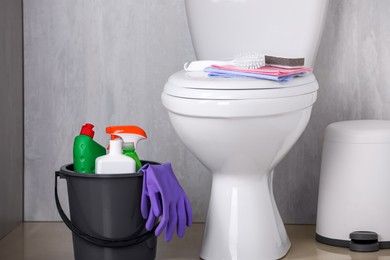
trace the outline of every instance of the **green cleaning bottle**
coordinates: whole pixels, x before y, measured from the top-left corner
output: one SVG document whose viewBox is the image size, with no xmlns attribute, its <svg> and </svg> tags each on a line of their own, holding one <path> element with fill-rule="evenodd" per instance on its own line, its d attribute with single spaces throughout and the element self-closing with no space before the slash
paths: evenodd
<svg viewBox="0 0 390 260">
<path fill-rule="evenodd" d="M 83 125 L 80 132 L 80 135 L 76 136 L 74 140 L 73 149 L 73 155 L 74 171 L 80 173 L 92 174 L 95 173 L 95 162 L 96 158 L 102 156 L 106 154 L 106 149 L 102 146 L 93 140 L 94 134 L 93 130 L 94 125 L 88 123 Z"/>
<path fill-rule="evenodd" d="M 133 144 L 134 143 L 124 143 L 122 147 L 123 149 L 123 154 L 132 158 L 136 163 L 136 171 L 137 173 L 139 169 L 142 168 L 142 165 L 138 156 L 136 152 L 135 153 L 135 148 Z"/>
<path fill-rule="evenodd" d="M 111 140 L 113 140 L 118 137 L 120 137 L 123 141 L 123 154 L 124 154 L 132 158 L 133 158 L 136 163 L 136 169 L 137 173 L 138 171 L 142 166 L 141 162 L 136 152 L 135 151 L 137 143 L 141 140 L 147 138 L 147 136 L 144 130 L 137 126 L 110 126 L 106 128 L 106 133 L 111 134 Z"/>
</svg>

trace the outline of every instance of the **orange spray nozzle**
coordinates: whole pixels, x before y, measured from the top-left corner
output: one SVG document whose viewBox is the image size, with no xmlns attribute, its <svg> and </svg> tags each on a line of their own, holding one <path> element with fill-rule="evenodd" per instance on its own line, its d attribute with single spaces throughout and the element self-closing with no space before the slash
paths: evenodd
<svg viewBox="0 0 390 260">
<path fill-rule="evenodd" d="M 136 144 L 141 140 L 147 138 L 146 132 L 141 128 L 137 126 L 110 126 L 106 128 L 106 133 L 110 134 L 111 136 L 111 140 L 113 140 L 117 138 L 122 138 L 123 142 L 126 143 L 134 143 L 134 147 L 136 147 Z"/>
<path fill-rule="evenodd" d="M 146 132 L 141 128 L 137 126 L 110 126 L 106 128 L 106 133 L 113 135 L 120 134 L 120 133 L 127 134 L 136 134 L 141 136 L 145 138 L 147 138 Z"/>
</svg>

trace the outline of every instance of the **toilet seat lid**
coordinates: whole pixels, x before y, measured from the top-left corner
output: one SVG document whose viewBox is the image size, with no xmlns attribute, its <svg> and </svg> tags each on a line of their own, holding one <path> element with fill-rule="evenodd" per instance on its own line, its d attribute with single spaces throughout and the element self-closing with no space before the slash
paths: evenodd
<svg viewBox="0 0 390 260">
<path fill-rule="evenodd" d="M 206 99 L 220 99 L 224 100 L 241 99 L 276 98 L 302 95 L 314 92 L 318 90 L 318 84 L 315 78 L 314 74 L 310 73 L 303 77 L 296 77 L 287 82 L 278 82 L 267 80 L 263 80 L 248 78 L 212 78 L 208 77 L 207 73 L 201 72 L 187 72 L 183 70 L 171 75 L 164 87 L 164 92 L 169 95 L 183 98 Z"/>
</svg>

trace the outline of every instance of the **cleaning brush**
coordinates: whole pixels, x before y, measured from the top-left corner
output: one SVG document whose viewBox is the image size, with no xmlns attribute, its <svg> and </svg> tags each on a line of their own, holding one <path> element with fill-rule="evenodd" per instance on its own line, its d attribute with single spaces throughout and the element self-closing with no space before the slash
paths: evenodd
<svg viewBox="0 0 390 260">
<path fill-rule="evenodd" d="M 229 61 L 202 60 L 196 61 L 188 62 L 184 64 L 184 69 L 187 71 L 203 71 L 207 67 L 214 65 L 222 66 L 231 65 L 235 66 L 239 69 L 256 69 L 261 67 L 265 65 L 265 55 L 255 52 L 245 52 L 247 53 L 242 53 L 235 56 L 233 60 Z"/>
</svg>

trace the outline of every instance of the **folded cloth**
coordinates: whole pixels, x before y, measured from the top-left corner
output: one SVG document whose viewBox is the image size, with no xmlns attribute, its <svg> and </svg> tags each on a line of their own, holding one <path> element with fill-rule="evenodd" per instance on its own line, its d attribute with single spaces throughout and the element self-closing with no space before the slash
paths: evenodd
<svg viewBox="0 0 390 260">
<path fill-rule="evenodd" d="M 207 72 L 209 77 L 218 78 L 255 78 L 259 79 L 270 80 L 280 82 L 286 82 L 294 77 L 301 76 L 305 76 L 307 72 L 297 72 L 288 74 L 284 73 L 285 74 L 279 73 L 279 75 L 278 75 L 274 72 L 266 74 L 262 74 L 258 72 L 247 72 L 240 70 L 234 70 L 222 69 L 216 68 L 212 66 L 205 69 L 204 71 Z"/>
<path fill-rule="evenodd" d="M 255 69 L 240 69 L 234 66 L 228 65 L 229 66 L 224 66 L 212 65 L 211 67 L 218 69 L 232 71 L 243 72 L 261 74 L 277 76 L 284 76 L 291 75 L 308 72 L 312 72 L 314 70 L 311 68 L 307 68 L 303 67 L 297 68 L 284 68 L 272 66 L 265 66 Z"/>
<path fill-rule="evenodd" d="M 147 219 L 145 228 L 150 231 L 153 227 L 157 218 L 162 216 L 160 222 L 155 231 L 155 235 L 158 236 L 166 229 L 164 239 L 169 242 L 172 238 L 176 227 L 177 229 L 177 233 L 179 237 L 184 237 L 185 225 L 190 226 L 192 223 L 192 209 L 189 201 L 184 191 L 180 185 L 174 174 L 170 163 L 164 163 L 166 164 L 158 165 L 146 164 L 139 170 L 144 174 L 143 179 L 143 187 L 141 201 L 141 214 L 146 219 Z"/>
</svg>

